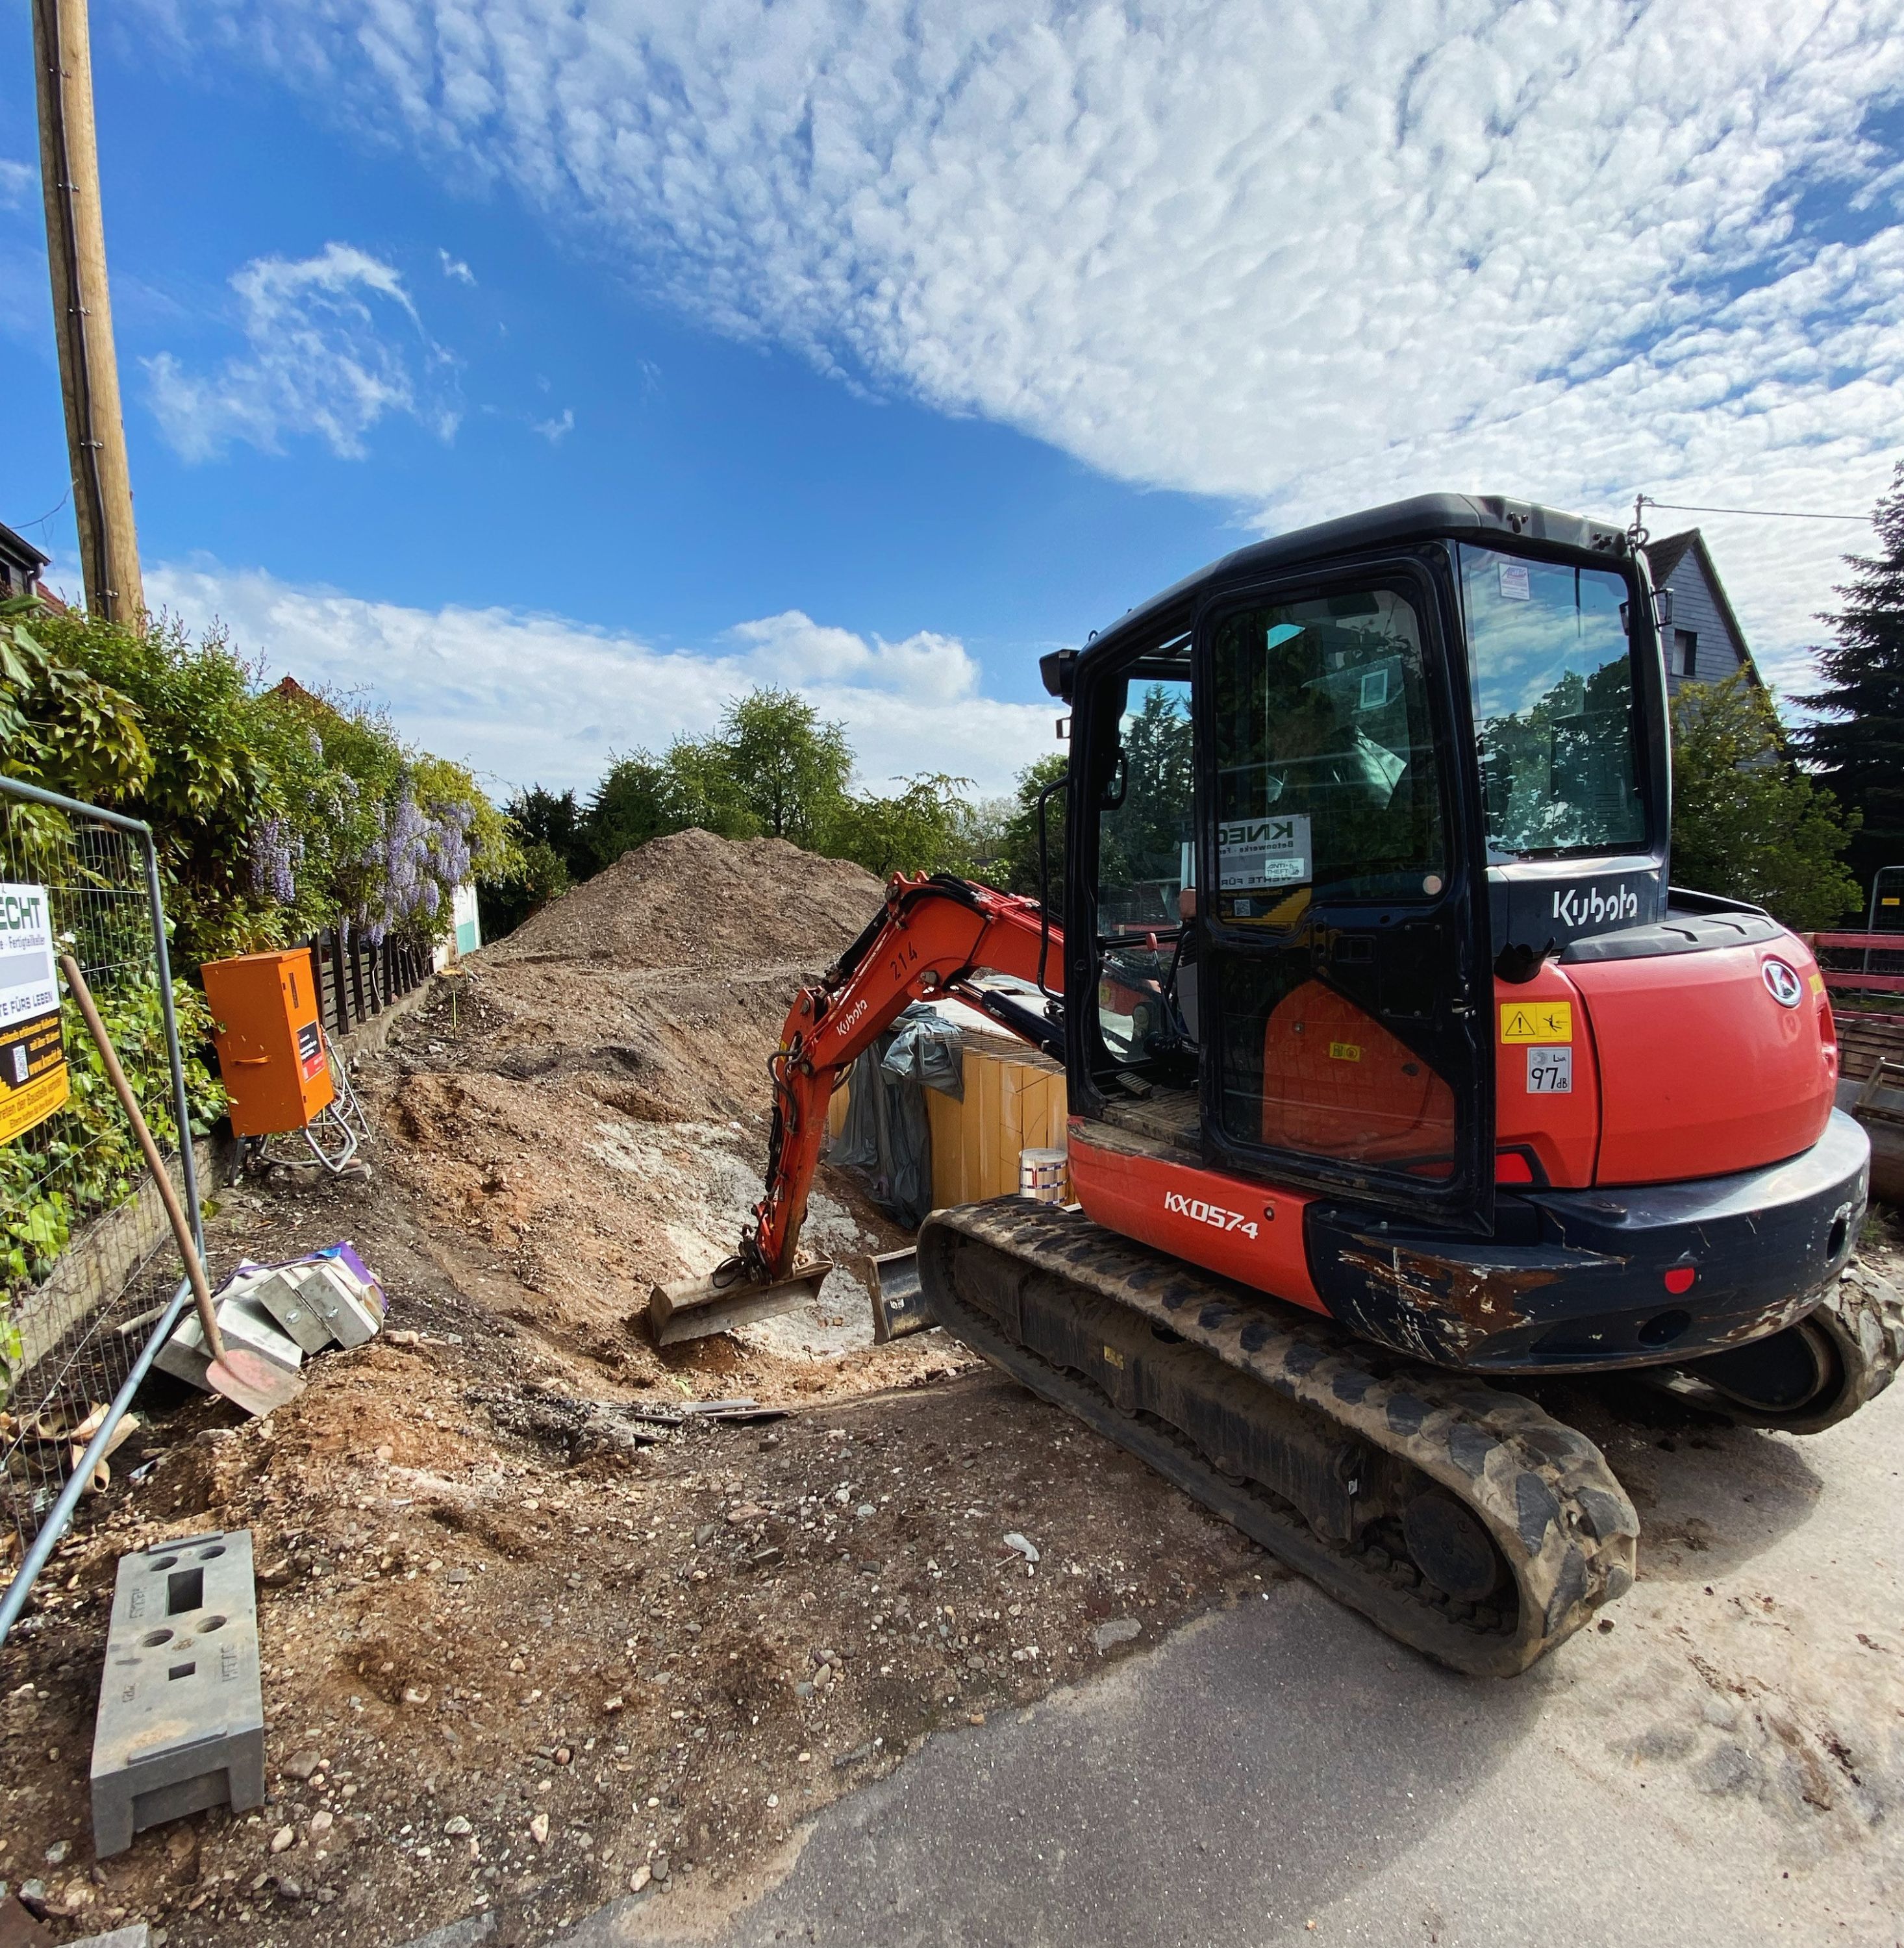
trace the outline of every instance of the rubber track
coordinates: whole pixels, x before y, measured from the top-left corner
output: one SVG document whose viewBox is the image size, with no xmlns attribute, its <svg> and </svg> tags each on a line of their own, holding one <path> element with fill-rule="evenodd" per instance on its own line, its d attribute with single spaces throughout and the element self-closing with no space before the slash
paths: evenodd
<svg viewBox="0 0 1904 1948">
<path fill-rule="evenodd" d="M 1816 1434 L 1838 1424 L 1885 1391 L 1904 1363 L 1904 1301 L 1891 1282 L 1855 1258 L 1846 1267 L 1832 1292 L 1801 1323 L 1817 1324 L 1828 1335 L 1840 1362 L 1841 1385 L 1828 1402 L 1808 1412 L 1785 1415 L 1758 1412 L 1704 1385 L 1695 1369 L 1661 1376 L 1663 1389 L 1742 1425 L 1800 1435 Z"/>
<path fill-rule="evenodd" d="M 1522 1670 L 1632 1586 L 1639 1525 L 1632 1504 L 1594 1443 L 1519 1395 L 1381 1354 L 1338 1328 L 1096 1226 L 1080 1214 L 1013 1198 L 935 1213 L 920 1233 L 919 1264 L 927 1301 L 938 1321 L 1015 1379 L 1097 1428 L 1380 1628 L 1454 1669 L 1476 1675 L 1509 1676 Z M 1487 1527 L 1515 1578 L 1518 1605 L 1503 1628 L 1487 1629 L 1398 1580 L 1381 1562 L 1319 1536 L 1285 1501 L 1220 1475 L 1181 1433 L 1123 1413 L 1090 1381 L 1006 1339 L 991 1317 L 958 1290 L 973 1273 L 1001 1280 L 1043 1272 L 1133 1312 L 1333 1423 L 1352 1438 L 1400 1458 L 1444 1487 Z"/>
</svg>

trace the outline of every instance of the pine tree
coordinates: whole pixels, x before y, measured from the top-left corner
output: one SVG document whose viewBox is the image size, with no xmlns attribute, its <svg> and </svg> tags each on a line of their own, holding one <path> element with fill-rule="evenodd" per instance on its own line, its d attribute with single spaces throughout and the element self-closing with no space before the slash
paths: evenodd
<svg viewBox="0 0 1904 1948">
<path fill-rule="evenodd" d="M 1819 616 L 1836 640 L 1813 650 L 1825 681 L 1820 689 L 1797 700 L 1818 716 L 1794 738 L 1819 781 L 1828 787 L 1846 810 L 1862 813 L 1862 825 L 1853 839 L 1847 862 L 1867 895 L 1877 869 L 1904 864 L 1904 462 L 1899 463 L 1873 515 L 1881 550 L 1876 555 L 1847 557 L 1852 577 L 1835 590 L 1844 603 L 1837 613 Z"/>
</svg>

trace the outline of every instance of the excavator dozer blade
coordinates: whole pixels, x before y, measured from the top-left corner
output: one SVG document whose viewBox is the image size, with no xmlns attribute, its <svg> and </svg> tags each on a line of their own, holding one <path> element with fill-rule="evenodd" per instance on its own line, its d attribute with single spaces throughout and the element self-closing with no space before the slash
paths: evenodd
<svg viewBox="0 0 1904 1948">
<path fill-rule="evenodd" d="M 916 1247 L 876 1256 L 872 1261 L 874 1276 L 873 1296 L 875 1343 L 886 1343 L 896 1338 L 929 1329 L 938 1323 L 925 1306 L 922 1290 Z"/>
<path fill-rule="evenodd" d="M 821 1258 L 798 1267 L 786 1280 L 752 1283 L 737 1278 L 714 1277 L 681 1281 L 653 1288 L 648 1309 L 651 1332 L 658 1347 L 718 1333 L 792 1308 L 815 1298 L 834 1263 Z"/>
</svg>

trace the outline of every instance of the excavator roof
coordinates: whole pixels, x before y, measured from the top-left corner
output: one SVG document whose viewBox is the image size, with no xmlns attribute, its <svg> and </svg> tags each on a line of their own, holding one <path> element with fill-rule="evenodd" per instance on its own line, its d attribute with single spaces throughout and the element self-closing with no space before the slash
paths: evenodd
<svg viewBox="0 0 1904 1948">
<path fill-rule="evenodd" d="M 1134 636 L 1163 642 L 1189 628 L 1200 598 L 1212 588 L 1301 564 L 1410 541 L 1440 538 L 1533 541 L 1602 557 L 1625 558 L 1631 551 L 1627 535 L 1614 525 L 1507 497 L 1437 493 L 1419 495 L 1295 530 L 1241 548 L 1202 568 L 1138 606 L 1096 637 L 1085 652 L 1058 651 L 1041 659 L 1040 668 L 1047 690 L 1068 700 L 1078 656 L 1127 647 Z"/>
</svg>

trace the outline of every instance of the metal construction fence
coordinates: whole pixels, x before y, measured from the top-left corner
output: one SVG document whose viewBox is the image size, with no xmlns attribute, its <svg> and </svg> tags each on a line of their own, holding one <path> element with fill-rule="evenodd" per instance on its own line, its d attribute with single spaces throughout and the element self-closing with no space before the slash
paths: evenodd
<svg viewBox="0 0 1904 1948">
<path fill-rule="evenodd" d="M 356 928 L 342 926 L 312 936 L 309 944 L 321 1015 L 328 1035 L 339 1040 L 428 979 L 433 969 L 433 957 L 428 950 L 392 936 L 375 944 Z"/>
<path fill-rule="evenodd" d="M 177 1254 L 132 1134 L 69 997 L 60 1006 L 67 1094 L 51 1114 L 0 1143 L 0 1639 L 5 1637 L 83 1493 L 100 1483 L 134 1393 L 191 1296 L 176 1274 Z M 45 895 L 59 950 L 77 959 L 168 1162 L 203 1250 L 202 1224 L 157 855 L 150 830 L 139 821 L 0 777 L 0 882 Z M 26 1087 L 24 1056 L 0 1083 Z"/>
</svg>

